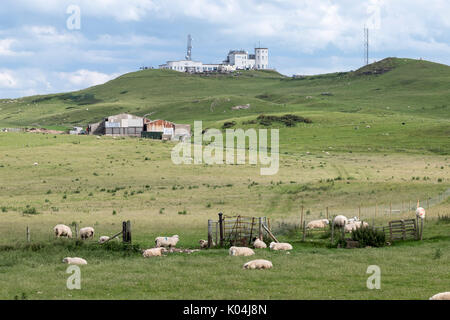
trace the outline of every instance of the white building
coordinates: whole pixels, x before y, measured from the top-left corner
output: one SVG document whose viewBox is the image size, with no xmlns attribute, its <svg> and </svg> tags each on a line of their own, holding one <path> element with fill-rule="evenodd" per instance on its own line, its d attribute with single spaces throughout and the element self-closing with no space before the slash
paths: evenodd
<svg viewBox="0 0 450 320">
<path fill-rule="evenodd" d="M 260 70 L 264 70 L 269 68 L 269 52 L 268 48 L 255 48 L 255 53 L 250 55 L 247 51 L 241 50 L 233 50 L 229 51 L 226 60 L 219 64 L 203 64 L 202 62 L 189 60 L 188 59 L 176 61 L 169 61 L 165 64 L 159 66 L 160 69 L 168 69 L 183 72 L 197 73 L 202 72 L 228 72 L 236 70 L 249 70 L 253 69 Z M 192 48 L 188 43 L 188 53 L 189 51 L 189 47 Z"/>
</svg>

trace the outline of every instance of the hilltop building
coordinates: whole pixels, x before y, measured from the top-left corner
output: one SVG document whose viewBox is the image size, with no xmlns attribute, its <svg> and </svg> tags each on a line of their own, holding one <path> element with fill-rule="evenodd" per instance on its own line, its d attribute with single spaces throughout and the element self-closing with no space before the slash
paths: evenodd
<svg viewBox="0 0 450 320">
<path fill-rule="evenodd" d="M 238 70 L 264 70 L 269 68 L 269 48 L 255 48 L 253 55 L 244 50 L 230 50 L 226 58 L 222 63 L 216 64 L 205 64 L 199 61 L 195 61 L 191 60 L 192 46 L 192 39 L 189 34 L 188 39 L 188 45 L 187 54 L 184 60 L 172 61 L 167 61 L 166 63 L 159 66 L 160 69 L 168 69 L 183 72 L 195 73 L 204 72 L 228 72 Z"/>
</svg>

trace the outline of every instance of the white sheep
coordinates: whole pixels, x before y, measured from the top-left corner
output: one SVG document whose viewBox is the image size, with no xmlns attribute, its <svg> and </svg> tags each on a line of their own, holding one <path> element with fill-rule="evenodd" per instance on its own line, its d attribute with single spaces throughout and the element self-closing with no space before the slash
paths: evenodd
<svg viewBox="0 0 450 320">
<path fill-rule="evenodd" d="M 229 255 L 234 256 L 250 256 L 255 254 L 255 253 L 251 248 L 245 247 L 238 247 L 232 246 L 229 250 Z"/>
<path fill-rule="evenodd" d="M 84 259 L 76 257 L 72 258 L 73 257 L 67 257 L 63 259 L 62 262 L 65 263 L 73 265 L 87 265 L 87 261 Z"/>
<path fill-rule="evenodd" d="M 345 232 L 347 233 L 351 233 L 353 231 L 362 227 L 367 227 L 370 225 L 366 222 L 356 221 L 355 222 L 346 224 L 344 228 Z"/>
<path fill-rule="evenodd" d="M 348 223 L 348 219 L 344 216 L 343 215 L 339 215 L 334 218 L 334 225 L 338 227 L 343 227 Z"/>
<path fill-rule="evenodd" d="M 143 257 L 148 258 L 146 257 L 158 256 L 162 256 L 162 253 L 168 252 L 167 251 L 164 247 L 160 247 L 158 248 L 154 248 L 148 249 L 144 251 L 143 252 Z"/>
<path fill-rule="evenodd" d="M 425 217 L 425 213 L 426 213 L 424 208 L 420 207 L 418 207 L 416 211 L 416 216 L 422 219 L 426 218 Z"/>
<path fill-rule="evenodd" d="M 308 223 L 307 225 L 307 229 L 325 228 L 329 223 L 329 220 L 325 219 L 321 219 L 319 220 L 314 220 Z"/>
<path fill-rule="evenodd" d="M 355 216 L 355 217 L 348 219 L 347 223 L 351 223 L 360 221 L 360 219 L 359 218 Z"/>
<path fill-rule="evenodd" d="M 292 250 L 293 248 L 291 244 L 287 243 L 283 243 L 271 242 L 269 247 L 270 247 L 271 250 Z"/>
<path fill-rule="evenodd" d="M 70 227 L 67 226 L 62 224 L 59 224 L 54 227 L 54 230 L 56 237 L 65 237 L 72 238 L 72 232 L 70 228 Z"/>
<path fill-rule="evenodd" d="M 102 244 L 108 241 L 110 238 L 109 236 L 102 236 L 100 237 L 98 242 L 101 244 Z"/>
<path fill-rule="evenodd" d="M 444 293 L 439 293 L 437 294 L 432 296 L 429 300 L 450 300 L 450 292 L 442 292 Z"/>
<path fill-rule="evenodd" d="M 155 238 L 155 246 L 158 247 L 175 247 L 179 240 L 179 236 L 177 235 L 175 235 L 171 237 L 159 237 Z"/>
<path fill-rule="evenodd" d="M 208 241 L 204 240 L 199 240 L 200 247 L 203 249 L 206 248 L 208 248 Z M 212 247 L 216 246 L 215 245 L 215 243 L 213 240 L 212 242 Z"/>
<path fill-rule="evenodd" d="M 259 259 L 257 260 L 253 260 L 248 262 L 243 265 L 243 269 L 269 269 L 273 267 L 273 263 L 267 260 Z"/>
<path fill-rule="evenodd" d="M 91 238 L 91 239 L 93 238 L 95 233 L 94 228 L 90 227 L 86 227 L 81 229 L 80 230 L 80 237 L 83 241 L 84 240 Z"/>
<path fill-rule="evenodd" d="M 267 248 L 267 247 L 266 243 L 261 240 L 257 238 L 256 237 L 253 243 L 254 248 L 259 249 L 263 249 Z"/>
</svg>

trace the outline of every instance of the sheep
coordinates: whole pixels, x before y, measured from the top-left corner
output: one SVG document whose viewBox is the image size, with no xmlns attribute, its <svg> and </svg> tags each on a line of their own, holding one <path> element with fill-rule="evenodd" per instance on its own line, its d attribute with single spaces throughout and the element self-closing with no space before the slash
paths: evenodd
<svg viewBox="0 0 450 320">
<path fill-rule="evenodd" d="M 157 247 L 159 248 L 154 248 L 148 249 L 144 251 L 143 252 L 143 257 L 146 258 L 154 256 L 162 256 L 162 253 L 164 253 L 168 251 L 163 247 Z"/>
<path fill-rule="evenodd" d="M 178 235 L 174 235 L 171 237 L 159 237 L 155 238 L 155 246 L 158 247 L 175 247 L 179 240 L 179 236 Z"/>
<path fill-rule="evenodd" d="M 334 218 L 334 225 L 338 227 L 343 227 L 348 223 L 348 219 L 344 216 L 343 215 L 339 215 Z"/>
<path fill-rule="evenodd" d="M 80 229 L 80 236 L 82 240 L 87 240 L 85 239 L 93 238 L 95 233 L 94 228 L 90 227 L 87 227 Z"/>
<path fill-rule="evenodd" d="M 72 238 L 72 232 L 70 228 L 70 227 L 67 226 L 62 224 L 59 224 L 54 227 L 54 230 L 56 237 L 65 237 Z"/>
<path fill-rule="evenodd" d="M 329 223 L 329 220 L 325 219 L 321 219 L 319 220 L 314 220 L 308 223 L 307 225 L 307 229 L 325 228 Z"/>
<path fill-rule="evenodd" d="M 208 248 L 208 241 L 204 240 L 199 240 L 200 247 L 203 249 L 206 248 Z M 212 242 L 212 247 L 216 246 L 215 245 L 215 243 L 213 240 Z"/>
<path fill-rule="evenodd" d="M 426 218 L 425 217 L 425 209 L 421 207 L 418 207 L 416 211 L 416 216 L 422 219 Z"/>
<path fill-rule="evenodd" d="M 288 243 L 283 243 L 271 242 L 269 247 L 270 247 L 271 250 L 291 250 L 294 248 Z"/>
<path fill-rule="evenodd" d="M 98 242 L 101 244 L 102 244 L 108 241 L 110 238 L 109 236 L 102 236 L 100 237 Z"/>
<path fill-rule="evenodd" d="M 352 223 L 350 223 L 345 225 L 344 229 L 346 233 L 351 233 L 353 231 L 362 227 L 367 227 L 369 226 L 367 222 L 356 221 Z"/>
<path fill-rule="evenodd" d="M 63 259 L 62 262 L 65 263 L 73 265 L 87 265 L 87 261 L 84 259 L 76 257 L 72 258 L 73 257 L 67 257 Z"/>
<path fill-rule="evenodd" d="M 255 238 L 253 244 L 254 248 L 257 249 L 263 249 L 267 248 L 267 247 L 266 243 L 261 240 L 257 238 Z"/>
<path fill-rule="evenodd" d="M 229 250 L 229 255 L 234 256 L 250 256 L 255 254 L 255 253 L 251 248 L 245 247 L 238 247 L 232 246 Z"/>
<path fill-rule="evenodd" d="M 355 217 L 348 219 L 347 223 L 351 223 L 360 221 L 358 217 L 355 216 Z"/>
<path fill-rule="evenodd" d="M 273 263 L 267 260 L 259 259 L 257 260 L 253 260 L 248 262 L 243 265 L 243 269 L 269 269 L 273 267 Z"/>
<path fill-rule="evenodd" d="M 450 292 L 442 292 L 444 293 L 440 293 L 436 294 L 429 299 L 430 300 L 450 300 Z"/>
</svg>

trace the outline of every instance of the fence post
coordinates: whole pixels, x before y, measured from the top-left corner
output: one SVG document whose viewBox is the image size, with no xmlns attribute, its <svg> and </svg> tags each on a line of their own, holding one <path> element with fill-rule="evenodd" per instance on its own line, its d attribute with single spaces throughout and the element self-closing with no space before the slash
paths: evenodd
<svg viewBox="0 0 450 320">
<path fill-rule="evenodd" d="M 27 224 L 26 232 L 27 242 L 30 242 L 31 238 L 30 240 L 30 230 L 28 225 Z"/>
<path fill-rule="evenodd" d="M 301 209 L 301 213 L 300 226 L 304 225 L 303 224 L 304 210 L 304 206 L 302 205 Z"/>
<path fill-rule="evenodd" d="M 329 210 L 327 206 L 326 208 L 326 218 L 328 221 L 329 217 Z"/>
<path fill-rule="evenodd" d="M 262 242 L 263 238 L 262 225 L 262 219 L 261 217 L 257 218 L 259 219 L 259 238 Z"/>
<path fill-rule="evenodd" d="M 220 246 L 222 247 L 224 243 L 223 232 L 223 213 L 219 213 L 218 216 L 219 214 L 219 224 L 220 240 Z"/>
<path fill-rule="evenodd" d="M 303 243 L 305 241 L 306 233 L 306 221 L 303 221 L 303 227 L 302 225 L 303 233 L 302 239 Z"/>
<path fill-rule="evenodd" d="M 129 243 L 133 242 L 132 241 L 131 230 L 131 222 L 129 219 L 126 224 L 127 241 Z"/>
<path fill-rule="evenodd" d="M 127 242 L 127 225 L 126 221 L 123 221 L 122 224 L 122 240 L 124 243 Z"/>
<path fill-rule="evenodd" d="M 212 246 L 213 239 L 212 238 L 212 221 L 210 220 L 208 220 L 208 248 L 211 248 Z"/>
<path fill-rule="evenodd" d="M 361 205 L 360 203 L 358 210 L 358 218 L 360 221 L 361 215 Z"/>
<path fill-rule="evenodd" d="M 420 220 L 421 220 L 420 236 L 420 238 L 421 242 L 423 239 L 423 233 L 424 223 L 424 219 L 421 218 Z"/>
<path fill-rule="evenodd" d="M 75 239 L 78 239 L 78 225 L 76 222 L 74 228 L 75 226 Z"/>
<path fill-rule="evenodd" d="M 331 226 L 331 243 L 333 246 L 334 240 L 334 234 L 335 222 L 333 218 Z"/>
</svg>

